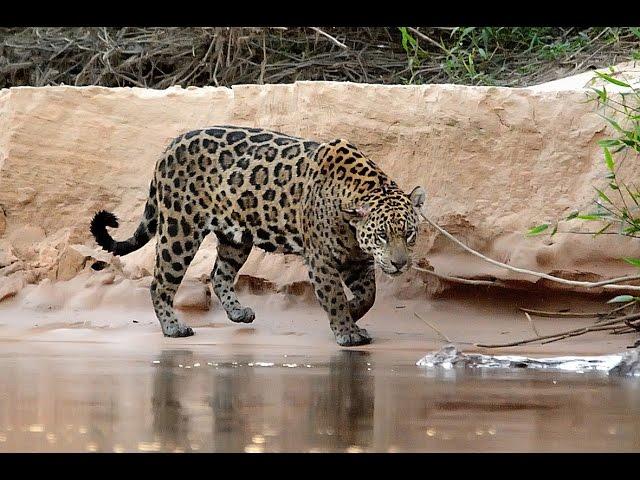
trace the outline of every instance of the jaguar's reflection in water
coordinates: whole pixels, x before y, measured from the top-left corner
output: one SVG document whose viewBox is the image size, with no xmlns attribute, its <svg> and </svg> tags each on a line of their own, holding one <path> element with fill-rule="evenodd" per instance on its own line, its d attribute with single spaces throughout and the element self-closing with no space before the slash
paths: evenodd
<svg viewBox="0 0 640 480">
<path fill-rule="evenodd" d="M 315 427 L 315 432 L 326 435 L 326 447 L 333 445 L 333 447 L 358 449 L 359 444 L 371 445 L 373 430 L 374 400 L 374 377 L 370 373 L 370 354 L 367 352 L 344 350 L 331 358 L 328 378 L 315 378 L 313 389 L 317 394 L 310 406 L 309 415 L 311 419 L 309 423 Z"/>
<path fill-rule="evenodd" d="M 298 450 L 307 440 L 296 437 L 316 438 L 315 449 L 322 450 L 357 448 L 361 444 L 370 445 L 373 431 L 374 387 L 368 352 L 343 350 L 332 356 L 327 366 L 282 362 L 278 365 L 281 375 L 264 377 L 273 370 L 272 362 L 259 362 L 255 356 L 244 356 L 230 362 L 219 363 L 207 362 L 204 367 L 197 362 L 191 350 L 169 350 L 162 353 L 155 375 L 151 405 L 154 433 L 161 443 L 161 450 L 192 450 L 194 435 L 189 435 L 191 426 L 189 413 L 194 407 L 184 408 L 182 399 L 206 385 L 211 389 L 202 396 L 210 408 L 212 445 L 202 447 L 224 452 L 245 451 L 263 451 L 273 448 L 284 451 Z M 328 375 L 308 375 L 311 369 L 328 368 Z"/>
<path fill-rule="evenodd" d="M 515 370 L 490 372 L 471 369 L 439 372 L 416 367 L 416 352 L 337 351 L 331 355 L 259 353 L 228 353 L 229 348 L 214 346 L 134 352 L 69 344 L 62 349 L 50 346 L 45 350 L 26 345 L 7 344 L 4 356 L 0 356 L 0 452 L 82 451 L 91 452 L 274 452 L 531 451 L 638 451 L 640 447 L 640 386 L 637 379 Z"/>
<path fill-rule="evenodd" d="M 190 446 L 187 436 L 190 426 L 189 417 L 182 405 L 181 399 L 185 383 L 189 381 L 188 377 L 180 374 L 185 370 L 179 370 L 186 365 L 192 366 L 193 362 L 193 352 L 186 350 L 164 350 L 160 356 L 160 363 L 162 367 L 157 369 L 154 375 L 151 403 L 153 416 L 153 430 L 156 437 L 160 439 L 162 447 L 169 450 L 184 448 L 188 451 Z"/>
</svg>

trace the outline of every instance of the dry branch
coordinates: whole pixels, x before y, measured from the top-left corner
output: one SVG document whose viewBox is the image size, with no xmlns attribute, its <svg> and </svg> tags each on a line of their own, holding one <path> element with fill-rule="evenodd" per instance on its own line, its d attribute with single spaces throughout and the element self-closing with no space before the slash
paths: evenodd
<svg viewBox="0 0 640 480">
<path fill-rule="evenodd" d="M 335 44 L 341 48 L 345 49 L 349 49 L 346 45 L 339 41 L 334 37 L 325 32 L 319 28 L 315 27 L 309 27 L 313 30 L 321 35 L 322 35 L 329 39 Z"/>
<path fill-rule="evenodd" d="M 472 249 L 457 239 L 421 212 L 422 218 L 442 234 L 449 239 L 468 252 L 476 256 L 493 265 L 501 267 L 515 272 L 538 277 L 553 281 L 557 283 L 590 289 L 601 287 L 605 289 L 632 291 L 640 291 L 640 286 L 632 285 L 617 285 L 621 282 L 640 279 L 640 276 L 636 275 L 615 278 L 598 282 L 592 282 L 568 280 L 543 273 L 512 266 L 492 259 Z"/>
<path fill-rule="evenodd" d="M 434 271 L 419 267 L 415 266 L 412 266 L 413 269 L 434 276 L 438 278 L 455 283 L 474 285 L 497 286 L 503 286 L 502 282 L 498 281 L 466 279 L 466 278 L 457 277 L 440 274 Z"/>
<path fill-rule="evenodd" d="M 519 309 L 522 311 L 540 317 L 548 317 L 555 318 L 559 317 L 570 318 L 600 318 L 607 317 L 624 309 L 634 304 L 635 300 L 608 312 L 596 312 L 592 313 L 572 312 L 566 312 L 546 311 L 530 309 L 522 307 Z"/>
<path fill-rule="evenodd" d="M 627 325 L 634 329 L 637 327 L 640 328 L 640 313 L 636 313 L 598 324 L 549 335 L 540 336 L 523 340 L 499 344 L 475 344 L 475 346 L 483 348 L 497 348 L 517 346 L 527 344 L 538 342 L 545 344 L 571 337 L 585 334 L 590 332 L 599 331 L 613 331 L 623 325 Z"/>
<path fill-rule="evenodd" d="M 446 341 L 446 342 L 451 343 L 451 340 L 431 323 L 429 322 L 418 314 L 418 313 L 414 312 L 414 316 L 426 323 L 429 327 L 435 331 L 438 335 Z"/>
</svg>

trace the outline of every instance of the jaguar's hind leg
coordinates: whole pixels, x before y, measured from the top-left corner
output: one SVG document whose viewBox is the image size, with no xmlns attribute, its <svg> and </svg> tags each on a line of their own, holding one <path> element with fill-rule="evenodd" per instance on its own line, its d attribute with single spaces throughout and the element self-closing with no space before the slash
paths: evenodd
<svg viewBox="0 0 640 480">
<path fill-rule="evenodd" d="M 242 306 L 239 301 L 235 292 L 234 283 L 238 272 L 246 261 L 252 248 L 252 244 L 231 244 L 219 239 L 217 254 L 217 259 L 211 277 L 214 292 L 219 299 L 228 316 L 231 321 L 239 323 L 251 323 L 255 318 L 255 313 L 251 308 Z"/>
<path fill-rule="evenodd" d="M 181 222 L 173 218 L 169 217 L 163 225 L 159 225 L 159 234 L 156 246 L 156 264 L 151 289 L 152 302 L 158 319 L 161 325 L 164 335 L 170 337 L 184 337 L 194 335 L 193 330 L 178 319 L 173 308 L 174 296 L 188 268 L 200 245 L 202 236 L 198 234 L 196 239 L 191 234 L 187 237 L 181 234 L 186 229 L 192 230 L 183 218 Z"/>
</svg>

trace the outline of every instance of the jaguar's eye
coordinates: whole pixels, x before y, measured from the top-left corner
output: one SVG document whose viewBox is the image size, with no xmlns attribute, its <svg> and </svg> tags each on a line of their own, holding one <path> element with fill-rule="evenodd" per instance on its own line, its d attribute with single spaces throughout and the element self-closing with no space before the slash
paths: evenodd
<svg viewBox="0 0 640 480">
<path fill-rule="evenodd" d="M 387 235 L 385 231 L 379 231 L 377 235 L 380 240 L 384 242 L 388 241 L 387 240 Z"/>
<path fill-rule="evenodd" d="M 414 241 L 416 236 L 416 230 L 411 230 L 413 231 L 408 232 L 407 237 L 407 242 L 410 243 Z"/>
</svg>

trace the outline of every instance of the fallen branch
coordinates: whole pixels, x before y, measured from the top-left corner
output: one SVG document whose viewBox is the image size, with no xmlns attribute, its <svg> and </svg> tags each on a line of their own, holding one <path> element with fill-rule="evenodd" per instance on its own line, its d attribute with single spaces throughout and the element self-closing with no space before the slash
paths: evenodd
<svg viewBox="0 0 640 480">
<path fill-rule="evenodd" d="M 423 272 L 441 279 L 456 283 L 475 285 L 500 286 L 504 286 L 502 282 L 498 281 L 482 280 L 464 279 L 466 278 L 455 277 L 437 273 L 434 271 L 415 266 L 411 267 L 418 271 Z"/>
<path fill-rule="evenodd" d="M 587 333 L 597 331 L 612 331 L 623 325 L 629 325 L 634 329 L 637 325 L 631 321 L 640 320 L 640 313 L 636 313 L 591 326 L 579 328 L 567 331 L 523 340 L 500 344 L 475 344 L 476 347 L 485 348 L 498 348 L 516 346 L 538 342 L 544 344 Z"/>
<path fill-rule="evenodd" d="M 462 33 L 447 27 L 406 27 L 415 39 L 422 54 L 419 62 L 410 64 L 398 27 L 288 27 L 26 27 L 0 28 L 0 87 L 58 85 L 144 86 L 161 90 L 180 82 L 182 86 L 230 86 L 238 84 L 292 82 L 300 80 L 350 81 L 381 84 L 440 83 L 480 84 L 483 76 L 470 76 L 462 64 L 450 70 L 441 68 L 455 49 L 458 56 L 472 54 L 470 45 L 460 43 Z M 505 37 L 506 43 L 492 43 L 482 66 L 499 86 L 527 86 L 559 78 L 558 65 L 569 59 L 573 65 L 585 62 L 607 66 L 615 56 L 627 57 L 637 49 L 637 37 L 629 28 L 621 29 L 614 43 L 599 31 L 591 29 L 575 31 L 563 41 L 592 38 L 577 55 L 570 49 L 553 62 L 547 61 L 539 48 L 534 49 L 515 31 Z M 545 42 L 565 37 L 551 31 Z M 314 42 L 320 35 L 323 41 Z"/>
<path fill-rule="evenodd" d="M 555 318 L 559 317 L 570 318 L 598 318 L 608 314 L 608 312 L 585 313 L 569 312 L 565 312 L 543 311 L 530 309 L 522 307 L 521 306 L 520 310 L 526 313 L 534 315 L 540 317 Z"/>
<path fill-rule="evenodd" d="M 537 310 L 520 307 L 521 311 L 540 317 L 544 317 L 555 318 L 559 317 L 570 318 L 598 318 L 607 317 L 628 307 L 635 303 L 635 300 L 608 312 L 596 312 L 592 313 L 576 312 L 563 312 L 547 311 Z"/>
<path fill-rule="evenodd" d="M 615 278 L 598 282 L 592 282 L 568 280 L 543 273 L 512 266 L 492 259 L 472 249 L 457 239 L 429 218 L 422 212 L 420 212 L 423 219 L 446 237 L 468 252 L 478 257 L 491 264 L 516 272 L 534 276 L 567 285 L 575 286 L 589 289 L 600 287 L 612 290 L 640 291 L 640 286 L 632 285 L 616 285 L 625 281 L 640 279 L 640 275 L 627 276 Z"/>
</svg>

